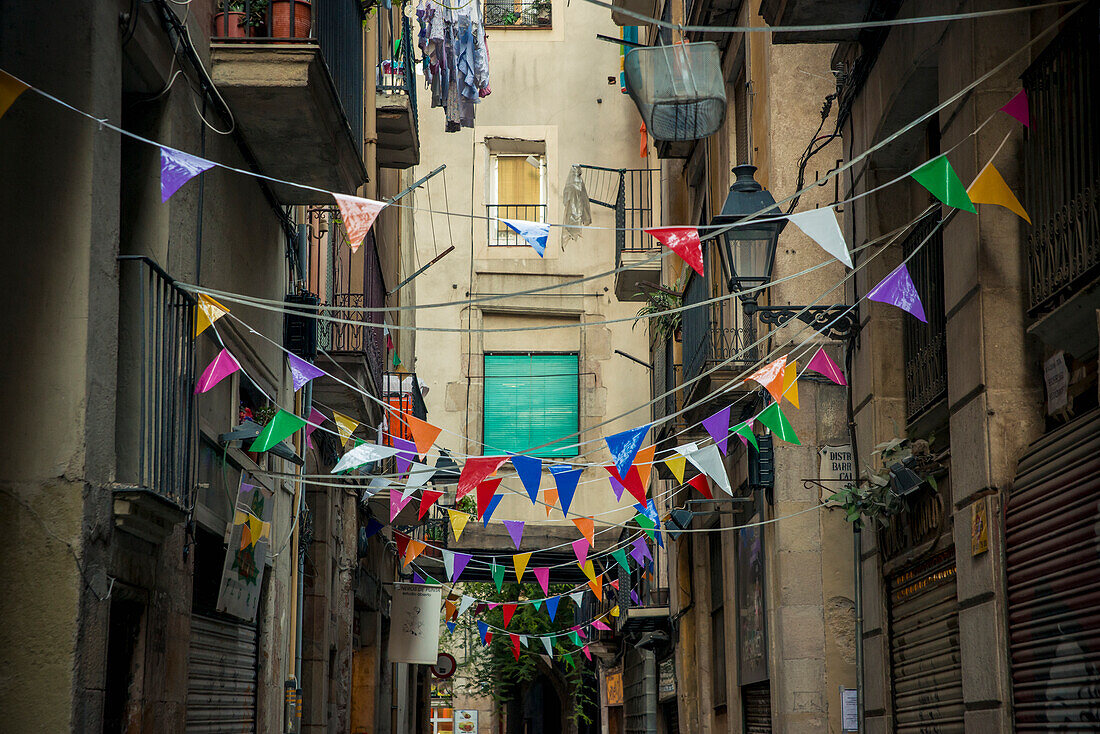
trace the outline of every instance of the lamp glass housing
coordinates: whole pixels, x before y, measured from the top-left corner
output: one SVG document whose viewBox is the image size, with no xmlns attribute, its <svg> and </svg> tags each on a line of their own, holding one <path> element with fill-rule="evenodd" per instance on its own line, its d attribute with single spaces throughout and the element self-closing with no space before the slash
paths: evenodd
<svg viewBox="0 0 1100 734">
<path fill-rule="evenodd" d="M 761 220 L 751 226 L 734 227 L 722 233 L 720 239 L 727 262 L 731 269 L 730 291 L 739 291 L 748 286 L 767 283 L 770 278 L 779 234 L 785 225 L 786 219 L 770 219 L 782 214 L 769 191 L 761 187 L 754 176 L 757 167 L 749 165 L 739 165 L 732 170 L 736 176 L 720 214 L 711 221 L 712 225 L 730 225 L 757 213 Z"/>
</svg>

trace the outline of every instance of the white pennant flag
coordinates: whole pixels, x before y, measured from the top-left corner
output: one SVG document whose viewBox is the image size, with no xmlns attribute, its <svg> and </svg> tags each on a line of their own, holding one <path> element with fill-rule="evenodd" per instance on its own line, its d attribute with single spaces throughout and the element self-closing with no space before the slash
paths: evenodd
<svg viewBox="0 0 1100 734">
<path fill-rule="evenodd" d="M 463 595 L 461 599 L 457 617 L 465 613 L 475 602 L 475 598 L 465 595 Z M 452 562 L 453 565 L 453 559 Z"/>
<path fill-rule="evenodd" d="M 390 447 L 364 443 L 352 449 L 343 455 L 337 464 L 330 473 L 337 473 L 360 466 L 367 463 L 387 458 L 398 454 L 398 449 Z"/>
<path fill-rule="evenodd" d="M 726 493 L 732 495 L 732 488 L 724 466 L 720 451 L 716 445 L 712 444 L 685 455 L 687 459 L 701 472 L 717 483 Z"/>
<path fill-rule="evenodd" d="M 454 574 L 454 552 L 445 549 L 441 549 L 443 556 L 447 579 L 449 580 L 453 578 Z"/>
<path fill-rule="evenodd" d="M 580 591 L 569 594 L 571 598 L 578 608 L 580 607 L 583 597 L 583 591 Z"/>
<path fill-rule="evenodd" d="M 406 499 L 418 489 L 424 486 L 436 471 L 434 467 L 416 462 L 411 462 L 409 473 L 405 483 L 405 487 L 402 493 L 402 500 Z"/>
<path fill-rule="evenodd" d="M 528 636 L 522 634 L 518 636 L 521 644 L 524 648 L 528 647 Z"/>
<path fill-rule="evenodd" d="M 848 249 L 834 211 L 831 206 L 787 215 L 789 219 L 829 254 L 851 269 L 853 265 Z"/>
<path fill-rule="evenodd" d="M 677 447 L 673 450 L 678 454 L 687 458 L 693 453 L 697 452 L 699 449 L 697 443 L 692 442 Z"/>
<path fill-rule="evenodd" d="M 546 651 L 549 656 L 553 657 L 553 650 L 552 643 L 549 636 L 542 636 L 540 638 Z"/>
</svg>

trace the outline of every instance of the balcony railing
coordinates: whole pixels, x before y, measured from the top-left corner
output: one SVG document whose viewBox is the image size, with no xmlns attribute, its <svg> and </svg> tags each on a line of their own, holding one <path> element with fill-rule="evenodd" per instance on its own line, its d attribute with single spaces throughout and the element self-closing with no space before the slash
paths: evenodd
<svg viewBox="0 0 1100 734">
<path fill-rule="evenodd" d="M 118 459 L 118 489 L 152 493 L 182 509 L 190 509 L 192 502 L 196 456 L 196 425 L 194 407 L 194 298 L 176 286 L 172 278 L 150 259 L 139 256 L 120 256 L 120 311 L 118 408 L 117 437 L 120 448 Z"/>
<path fill-rule="evenodd" d="M 657 193 L 659 189 L 659 169 L 614 169 L 588 165 L 578 165 L 591 203 L 610 209 L 615 212 L 616 240 L 616 266 L 621 265 L 623 251 L 642 252 L 660 250 L 659 243 L 640 229 L 653 226 L 652 213 L 657 206 Z"/>
<path fill-rule="evenodd" d="M 550 28 L 552 24 L 552 6 L 550 0 L 535 0 L 531 2 L 523 2 L 519 0 L 489 0 L 484 7 L 484 22 L 487 27 L 494 28 Z"/>
<path fill-rule="evenodd" d="M 907 257 L 923 242 L 923 246 L 909 261 L 907 266 L 916 286 L 928 320 L 927 325 L 916 319 L 903 319 L 907 419 L 911 422 L 923 415 L 947 395 L 946 328 L 943 263 L 942 230 L 937 228 L 942 214 L 937 208 L 924 218 L 909 234 L 903 244 L 903 251 Z"/>
<path fill-rule="evenodd" d="M 1100 116 L 1094 87 L 1100 82 L 1100 50 L 1094 38 L 1100 12 L 1094 4 L 1057 37 L 1023 75 L 1031 119 L 1025 147 L 1026 175 L 1026 204 L 1034 226 L 1028 228 L 1029 294 L 1029 315 L 1038 316 L 1050 311 L 1100 273 L 1100 154 L 1095 135 L 1100 126 Z"/>
<path fill-rule="evenodd" d="M 674 342 L 672 337 L 655 339 L 652 352 L 651 393 L 655 398 L 651 407 L 652 419 L 656 422 L 676 413 L 678 409 L 677 393 L 673 392 L 658 400 L 657 397 L 676 388 L 682 379 L 681 365 L 675 363 Z M 673 427 L 676 421 L 662 425 L 658 432 Z"/>
<path fill-rule="evenodd" d="M 315 0 L 311 3 L 297 0 L 216 0 L 211 41 L 216 43 L 297 44 L 316 44 L 336 90 L 345 118 L 356 142 L 363 140 L 363 40 L 361 7 L 358 0 Z"/>
<path fill-rule="evenodd" d="M 490 220 L 488 226 L 488 246 L 528 246 L 526 241 L 503 223 L 495 220 L 503 219 L 523 220 L 537 222 L 545 222 L 547 214 L 547 204 L 493 204 L 486 206 L 488 216 Z"/>
<path fill-rule="evenodd" d="M 683 339 L 684 381 L 694 379 L 705 371 L 729 360 L 726 369 L 737 369 L 755 361 L 758 349 L 750 346 L 754 340 L 751 326 L 745 318 L 740 302 L 735 298 L 683 311 Z M 692 274 L 684 295 L 684 306 L 691 306 L 721 295 L 725 291 L 720 279 Z"/>
<path fill-rule="evenodd" d="M 418 126 L 418 116 L 415 84 L 416 70 L 413 51 L 415 41 L 410 20 L 395 9 L 380 20 L 380 30 L 377 81 L 376 87 L 378 92 L 384 94 L 400 93 L 407 96 L 412 113 L 414 127 Z"/>
</svg>

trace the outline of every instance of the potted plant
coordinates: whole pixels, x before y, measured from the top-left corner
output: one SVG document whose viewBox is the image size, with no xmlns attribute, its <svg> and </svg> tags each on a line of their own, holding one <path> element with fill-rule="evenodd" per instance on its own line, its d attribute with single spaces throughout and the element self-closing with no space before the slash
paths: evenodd
<svg viewBox="0 0 1100 734">
<path fill-rule="evenodd" d="M 533 6 L 535 11 L 537 24 L 540 26 L 549 26 L 551 22 L 552 5 L 550 0 L 535 0 Z"/>
<path fill-rule="evenodd" d="M 271 0 L 271 36 L 277 38 L 309 38 L 311 33 L 312 11 L 310 0 Z"/>
<path fill-rule="evenodd" d="M 214 14 L 214 24 L 213 37 L 242 38 L 249 36 L 249 23 L 246 15 L 245 0 L 229 0 L 225 2 L 219 0 L 215 6 L 220 10 Z"/>
<path fill-rule="evenodd" d="M 680 342 L 682 323 L 682 312 L 665 313 L 671 310 L 679 308 L 683 305 L 681 295 L 664 289 L 653 289 L 646 292 L 640 292 L 636 295 L 645 297 L 645 304 L 637 311 L 634 326 L 641 320 L 648 318 L 651 336 L 665 340 L 671 336 Z"/>
</svg>

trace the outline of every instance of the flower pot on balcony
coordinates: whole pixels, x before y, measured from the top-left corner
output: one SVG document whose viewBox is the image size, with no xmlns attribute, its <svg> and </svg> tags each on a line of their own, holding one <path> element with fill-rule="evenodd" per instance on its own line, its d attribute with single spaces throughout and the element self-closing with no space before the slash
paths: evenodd
<svg viewBox="0 0 1100 734">
<path fill-rule="evenodd" d="M 312 17 L 311 8 L 311 2 L 304 0 L 271 0 L 271 36 L 275 38 L 310 38 Z"/>
<path fill-rule="evenodd" d="M 232 11 L 228 13 L 221 12 L 214 14 L 214 30 L 212 35 L 215 37 L 232 38 L 244 38 L 250 36 L 250 29 L 246 22 L 246 13 L 242 12 Z"/>
</svg>

